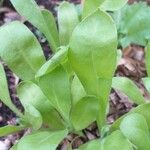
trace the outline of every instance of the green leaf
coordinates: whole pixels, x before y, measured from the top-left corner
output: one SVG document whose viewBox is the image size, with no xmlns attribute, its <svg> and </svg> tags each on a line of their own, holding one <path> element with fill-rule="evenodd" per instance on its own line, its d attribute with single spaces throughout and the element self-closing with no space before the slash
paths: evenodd
<svg viewBox="0 0 150 150">
<path fill-rule="evenodd" d="M 26 118 L 25 123 L 28 123 L 34 130 L 38 130 L 42 125 L 43 122 L 42 117 L 40 113 L 33 105 L 27 104 L 24 106 L 25 110 L 25 120 Z"/>
<path fill-rule="evenodd" d="M 54 52 L 57 51 L 57 47 L 59 46 L 59 42 L 57 38 L 56 39 L 58 33 L 56 31 L 56 28 L 54 19 L 52 15 L 52 14 L 45 10 L 44 11 L 40 9 L 34 0 L 10 0 L 13 5 L 18 12 L 23 16 L 36 27 L 44 34 L 49 42 L 51 47 Z M 56 36 L 55 34 L 56 33 Z"/>
<path fill-rule="evenodd" d="M 17 144 L 13 145 L 10 149 L 11 150 L 17 150 Z"/>
<path fill-rule="evenodd" d="M 119 149 L 126 150 L 133 150 L 132 145 L 122 133 L 119 130 L 114 132 L 113 133 L 100 141 L 101 140 L 95 140 L 91 141 L 86 144 L 82 145 L 80 148 L 80 150 L 93 150 L 91 149 L 100 150 L 121 150 Z"/>
<path fill-rule="evenodd" d="M 115 11 L 122 8 L 128 1 L 129 0 L 106 0 L 101 4 L 100 8 L 106 11 Z"/>
<path fill-rule="evenodd" d="M 62 2 L 60 6 L 58 8 L 58 19 L 59 35 L 61 45 L 68 45 L 69 43 L 70 37 L 72 34 L 72 32 L 75 27 L 79 22 L 78 14 L 76 10 L 74 5 L 68 2 Z"/>
<path fill-rule="evenodd" d="M 145 99 L 144 98 L 140 92 L 140 91 L 134 83 L 129 79 L 125 77 L 114 77 L 112 83 L 112 87 L 115 89 L 119 90 L 124 93 L 129 97 L 131 101 L 139 105 L 145 103 Z"/>
<path fill-rule="evenodd" d="M 0 137 L 4 136 L 18 132 L 26 128 L 25 126 L 18 126 L 6 125 L 8 126 L 0 127 Z"/>
<path fill-rule="evenodd" d="M 32 33 L 26 26 L 21 23 L 17 21 L 13 22 L 0 28 L 0 54 L 1 58 L 5 61 L 11 70 L 19 77 L 23 80 L 30 80 L 34 79 L 35 74 L 40 67 L 41 67 L 44 62 L 45 64 L 45 59 L 40 45 L 36 38 L 35 37 Z"/>
<path fill-rule="evenodd" d="M 95 139 L 97 140 L 93 140 L 87 143 L 80 146 L 79 149 L 80 150 L 93 150 L 91 149 L 97 150 L 101 150 L 101 144 L 100 139 Z"/>
<path fill-rule="evenodd" d="M 71 87 L 72 101 L 73 105 L 74 105 L 80 100 L 87 95 L 86 94 L 86 93 L 80 81 L 77 76 L 74 76 L 73 80 L 72 81 Z"/>
<path fill-rule="evenodd" d="M 100 115 L 99 117 L 101 121 L 98 122 L 104 122 L 104 120 L 106 113 L 106 109 L 108 102 L 108 97 L 111 87 L 111 81 L 116 67 L 117 47 L 117 32 L 113 22 L 110 16 L 104 12 L 98 9 L 95 13 L 86 18 L 77 26 L 73 32 L 70 42 L 70 47 L 68 55 L 69 59 L 69 61 L 71 64 L 73 69 L 77 75 L 83 86 L 88 95 L 94 95 L 100 99 L 101 109 Z"/>
<path fill-rule="evenodd" d="M 41 11 L 44 18 L 45 22 L 46 23 L 49 30 L 49 32 L 51 35 L 56 45 L 57 48 L 60 44 L 59 37 L 59 35 L 55 19 L 52 13 L 49 11 L 45 9 L 42 9 Z M 48 41 L 51 42 L 51 40 Z M 48 34 L 47 37 L 48 39 Z M 56 47 L 55 50 L 56 52 Z"/>
<path fill-rule="evenodd" d="M 111 127 L 111 129 L 109 130 L 114 131 L 118 129 L 119 129 L 119 127 L 121 123 L 121 122 L 123 119 L 125 117 L 130 114 L 135 113 L 137 113 L 143 116 L 144 116 L 145 119 L 147 123 L 149 129 L 150 131 L 150 119 L 149 115 L 150 109 L 150 103 L 146 103 L 146 104 L 139 105 L 139 106 L 133 109 L 128 113 L 124 115 L 115 121 Z"/>
<path fill-rule="evenodd" d="M 62 116 L 65 120 L 66 121 L 69 123 L 69 117 L 71 106 L 71 94 L 69 77 L 67 73 L 61 65 L 60 65 L 57 67 L 52 71 L 47 74 L 44 75 L 39 78 L 39 85 L 43 92 L 47 97 L 50 101 L 53 106 Z"/>
<path fill-rule="evenodd" d="M 117 51 L 117 66 L 120 61 L 123 55 L 122 51 L 119 49 Z"/>
<path fill-rule="evenodd" d="M 56 150 L 57 147 L 60 142 L 67 136 L 68 132 L 67 130 L 63 130 L 61 131 L 50 132 L 48 131 L 40 131 L 26 136 L 21 139 L 17 145 L 17 150 L 36 150 L 34 149 L 41 150 Z"/>
<path fill-rule="evenodd" d="M 145 119 L 143 116 L 136 113 L 132 113 L 134 114 L 131 114 L 125 117 L 122 121 L 120 125 L 120 128 L 124 135 L 136 146 L 138 150 L 146 150 L 150 149 L 150 138 L 149 134 L 150 135 L 146 120 Z"/>
<path fill-rule="evenodd" d="M 3 4 L 3 1 L 5 0 L 0 0 L 0 6 L 4 5 Z"/>
<path fill-rule="evenodd" d="M 101 9 L 105 11 L 115 11 L 122 8 L 127 2 L 129 0 L 84 0 L 85 2 L 84 1 L 83 12 L 83 18 L 84 18 L 89 15 L 93 13 L 95 11 L 100 7 L 100 9 Z"/>
<path fill-rule="evenodd" d="M 90 15 L 91 14 L 96 10 L 98 9 L 98 7 L 106 0 L 84 0 L 83 5 L 84 3 L 83 10 L 82 18 L 86 18 L 85 17 Z"/>
<path fill-rule="evenodd" d="M 146 48 L 145 57 L 146 70 L 147 70 L 148 77 L 150 77 L 150 41 L 149 41 Z"/>
<path fill-rule="evenodd" d="M 142 79 L 144 83 L 144 85 L 149 93 L 150 93 L 150 78 L 148 77 Z"/>
<path fill-rule="evenodd" d="M 132 145 L 124 135 L 119 130 L 112 133 L 112 134 L 107 137 L 102 142 L 102 147 L 101 145 L 102 150 L 113 150 L 111 149 L 117 150 L 121 150 L 119 149 L 124 150 L 133 150 Z"/>
<path fill-rule="evenodd" d="M 8 85 L 4 69 L 1 63 L 0 64 L 0 100 L 14 112 L 20 117 L 24 117 L 23 116 L 21 113 L 12 102 L 10 96 L 8 88 Z"/>
<path fill-rule="evenodd" d="M 150 38 L 150 30 L 149 26 L 150 22 L 149 15 L 150 17 L 150 7 L 148 6 L 147 6 L 146 2 L 138 2 L 140 3 L 135 3 L 131 5 L 127 5 L 122 9 L 119 11 L 115 12 L 114 17 L 114 18 L 116 21 L 117 26 L 119 35 L 119 41 L 121 46 L 126 47 L 130 44 L 132 43 L 137 44 L 142 46 L 146 46 L 148 38 L 149 40 Z M 117 17 L 117 21 L 116 19 Z"/>
<path fill-rule="evenodd" d="M 68 51 L 68 47 L 62 47 L 64 46 L 60 47 L 60 50 L 56 53 L 55 54 L 52 58 L 45 63 L 38 71 L 36 75 L 36 77 L 37 79 L 42 76 L 47 74 L 54 70 L 54 69 L 62 63 L 65 62 L 66 58 L 67 60 Z"/>
<path fill-rule="evenodd" d="M 59 115 L 53 107 L 52 107 L 50 102 L 46 97 L 41 90 L 37 85 L 33 83 L 28 81 L 29 82 L 21 82 L 18 87 L 17 90 L 17 92 L 22 103 L 24 107 L 25 106 L 28 104 L 33 105 L 41 114 L 43 119 L 43 123 L 48 126 L 52 129 L 62 129 L 63 127 L 63 123 L 62 125 L 61 119 Z"/>
<path fill-rule="evenodd" d="M 88 96 L 84 97 L 79 101 L 74 106 L 71 111 L 71 121 L 72 123 L 74 128 L 78 131 L 83 129 L 90 125 L 90 124 L 96 120 L 99 108 L 99 106 L 98 99 L 96 97 L 92 96 Z"/>
</svg>

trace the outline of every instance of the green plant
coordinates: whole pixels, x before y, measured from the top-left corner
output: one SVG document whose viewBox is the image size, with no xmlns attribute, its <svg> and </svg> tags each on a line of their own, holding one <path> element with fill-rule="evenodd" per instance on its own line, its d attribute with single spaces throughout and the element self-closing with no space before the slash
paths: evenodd
<svg viewBox="0 0 150 150">
<path fill-rule="evenodd" d="M 3 2 L 3 0 L 0 0 L 0 6 L 2 6 Z"/>
<path fill-rule="evenodd" d="M 128 44 L 134 43 L 132 44 L 137 44 L 142 46 L 146 46 L 147 42 L 150 37 L 150 31 L 149 27 L 150 21 L 149 17 L 150 13 L 150 7 L 145 3 L 147 2 L 140 2 L 130 5 L 128 4 L 126 5 L 121 9 L 115 12 L 111 13 L 116 23 L 117 29 L 118 31 L 119 43 L 122 47 L 126 47 L 130 45 Z"/>
<path fill-rule="evenodd" d="M 143 150 L 149 150 L 149 134 L 150 122 L 147 111 L 150 112 L 150 104 L 146 102 L 139 90 L 129 79 L 122 77 L 117 77 L 113 78 L 116 67 L 117 57 L 117 30 L 114 22 L 111 17 L 106 11 L 113 11 L 122 7 L 128 0 L 117 0 L 112 1 L 106 0 L 86 0 L 82 6 L 82 10 L 79 14 L 74 5 L 67 2 L 61 3 L 58 9 L 58 30 L 53 15 L 47 10 L 40 9 L 33 0 L 10 0 L 18 12 L 22 15 L 43 33 L 47 39 L 54 54 L 53 57 L 46 61 L 39 43 L 35 37 L 27 27 L 18 21 L 13 22 L 0 28 L 0 57 L 19 78 L 23 80 L 17 87 L 17 93 L 25 110 L 22 114 L 12 103 L 9 95 L 7 82 L 2 64 L 0 67 L 0 98 L 10 109 L 16 113 L 18 117 L 18 126 L 7 126 L 0 128 L 0 136 L 4 136 L 11 133 L 14 133 L 23 129 L 32 128 L 32 133 L 21 138 L 19 142 L 10 149 L 15 150 L 35 150 L 55 150 L 60 142 L 70 133 L 79 133 L 96 120 L 101 136 L 101 138 L 81 146 L 79 149 L 83 150 L 102 149 L 109 150 L 114 149 L 119 150 L 124 148 L 125 150 L 129 149 L 131 150 L 137 148 Z M 109 102 L 108 99 L 111 87 L 118 89 L 125 93 L 134 102 L 139 106 L 118 120 L 111 126 L 108 125 L 106 120 L 109 109 L 108 106 Z M 143 139 L 143 135 L 146 139 L 143 140 L 143 145 L 139 145 L 139 141 Z M 130 130 L 130 124 L 134 125 Z"/>
</svg>

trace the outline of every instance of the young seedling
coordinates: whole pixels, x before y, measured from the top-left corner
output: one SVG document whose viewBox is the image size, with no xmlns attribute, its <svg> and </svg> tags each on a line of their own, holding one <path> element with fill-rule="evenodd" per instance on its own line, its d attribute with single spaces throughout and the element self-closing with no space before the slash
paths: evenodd
<svg viewBox="0 0 150 150">
<path fill-rule="evenodd" d="M 150 104 L 145 102 L 145 100 L 135 85 L 129 79 L 118 77 L 113 78 L 116 67 L 117 59 L 117 48 L 118 44 L 117 37 L 117 30 L 113 20 L 107 11 L 114 11 L 120 9 L 128 0 L 86 0 L 82 2 L 80 14 L 77 10 L 76 6 L 67 2 L 61 3 L 58 9 L 58 30 L 56 25 L 55 20 L 51 12 L 47 10 L 38 7 L 34 0 L 11 0 L 11 2 L 18 12 L 34 25 L 38 30 L 44 34 L 50 45 L 50 47 L 54 54 L 50 59 L 46 61 L 41 47 L 38 41 L 31 31 L 21 22 L 17 21 L 5 25 L 0 28 L 0 57 L 9 67 L 22 81 L 17 88 L 17 94 L 23 106 L 25 111 L 22 113 L 12 104 L 8 90 L 7 82 L 2 64 L 0 67 L 0 99 L 19 117 L 18 126 L 7 126 L 0 128 L 0 136 L 4 136 L 24 129 L 31 128 L 31 133 L 21 138 L 16 145 L 14 145 L 10 150 L 55 150 L 63 139 L 70 133 L 78 133 L 96 121 L 102 138 L 94 140 L 78 148 L 81 150 L 93 149 L 98 150 L 111 150 L 113 149 L 118 150 L 122 149 L 127 150 L 132 150 L 136 148 L 140 150 L 148 150 L 150 146 L 149 141 L 149 134 L 150 122 L 147 111 L 150 112 Z M 107 119 L 109 100 L 109 94 L 112 87 L 125 93 L 134 102 L 139 105 L 138 107 L 119 119 L 110 127 L 107 123 Z M 139 141 L 144 141 L 140 145 Z M 143 140 L 143 135 L 146 139 Z M 133 125 L 131 129 L 129 127 Z"/>
</svg>

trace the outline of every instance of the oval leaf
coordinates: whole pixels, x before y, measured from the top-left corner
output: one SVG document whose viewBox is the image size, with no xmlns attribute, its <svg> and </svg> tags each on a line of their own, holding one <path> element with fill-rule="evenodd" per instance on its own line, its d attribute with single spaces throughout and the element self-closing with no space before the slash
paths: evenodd
<svg viewBox="0 0 150 150">
<path fill-rule="evenodd" d="M 124 135 L 136 146 L 138 150 L 146 150 L 150 149 L 150 140 L 149 133 L 150 135 L 146 120 L 145 119 L 143 116 L 135 113 L 134 113 L 132 114 L 131 114 L 125 117 L 122 121 L 120 125 L 120 128 Z"/>
<path fill-rule="evenodd" d="M 74 70 L 82 83 L 88 94 L 96 95 L 99 90 L 99 80 L 102 79 L 111 79 L 115 69 L 117 52 L 116 50 L 117 44 L 117 38 L 116 29 L 111 19 L 108 15 L 103 12 L 99 10 L 98 9 L 95 13 L 88 17 L 78 25 L 75 29 L 71 38 L 70 44 L 69 55 L 69 59 Z M 106 36 L 101 36 L 104 35 Z"/>
<path fill-rule="evenodd" d="M 50 102 L 43 93 L 39 87 L 35 84 L 31 82 L 21 82 L 18 87 L 17 90 L 17 92 L 23 106 L 26 106 L 28 104 L 33 105 L 41 114 L 43 119 L 43 123 L 48 126 L 52 129 L 62 129 L 63 127 L 60 116 L 59 115 L 56 111 L 52 106 Z"/>
<path fill-rule="evenodd" d="M 122 8 L 128 1 L 129 0 L 106 0 L 101 4 L 100 8 L 107 11 L 115 11 Z"/>
<path fill-rule="evenodd" d="M 90 124 L 96 120 L 99 108 L 99 103 L 97 98 L 93 96 L 86 96 L 76 103 L 76 105 L 72 108 L 71 115 L 71 121 L 75 129 L 76 130 L 78 131 L 83 129 L 90 125 Z"/>
<path fill-rule="evenodd" d="M 76 10 L 74 5 L 68 2 L 65 2 L 61 3 L 61 4 L 58 9 L 58 19 L 59 35 L 61 45 L 68 45 L 69 43 L 70 37 L 72 34 L 72 32 L 76 25 L 79 23 L 78 14 Z"/>
<path fill-rule="evenodd" d="M 145 103 L 145 99 L 144 98 L 140 92 L 140 91 L 134 83 L 129 79 L 125 77 L 114 77 L 112 83 L 112 87 L 115 89 L 119 90 L 127 95 L 130 99 L 131 100 L 135 103 L 139 105 Z"/>
<path fill-rule="evenodd" d="M 93 13 L 97 8 L 98 10 L 98 7 L 106 0 L 83 0 L 83 5 L 84 3 L 83 10 L 82 18 L 84 18 L 89 15 Z"/>
<path fill-rule="evenodd" d="M 11 70 L 19 77 L 23 80 L 29 80 L 34 79 L 35 74 L 39 69 L 45 61 L 45 60 L 41 47 L 39 43 L 35 37 L 32 33 L 26 26 L 21 23 L 17 21 L 15 22 L 13 22 L 0 28 L 0 54 L 1 58 L 5 61 Z"/>
<path fill-rule="evenodd" d="M 24 116 L 21 114 L 21 113 L 12 102 L 10 96 L 9 92 L 8 87 L 7 81 L 4 69 L 2 64 L 0 62 L 0 100 L 14 112 L 20 117 Z"/>
<path fill-rule="evenodd" d="M 50 15 L 49 12 L 44 10 L 44 11 L 40 9 L 34 0 L 10 0 L 13 5 L 15 8 L 22 16 L 26 17 L 29 22 L 30 22 L 42 32 L 46 37 L 49 42 L 51 47 L 54 52 L 57 51 L 57 47 L 59 46 L 58 40 L 56 36 L 58 33 L 56 31 L 56 24 L 54 19 L 51 13 Z"/>
<path fill-rule="evenodd" d="M 93 140 L 87 143 L 80 146 L 79 149 L 80 150 L 92 150 L 93 149 L 97 150 L 101 150 L 101 144 L 100 139 L 95 139 L 97 140 Z"/>
<path fill-rule="evenodd" d="M 139 105 L 139 106 L 133 109 L 128 113 L 124 115 L 115 121 L 111 127 L 111 131 L 115 131 L 115 130 L 119 129 L 120 124 L 124 117 L 125 117 L 130 114 L 135 113 L 137 113 L 143 116 L 144 116 L 145 119 L 147 123 L 149 130 L 150 128 L 150 119 L 149 115 L 150 109 L 150 103 L 146 103 L 146 104 Z"/>
<path fill-rule="evenodd" d="M 133 43 L 133 44 L 137 44 L 142 46 L 146 46 L 147 44 L 148 39 L 150 39 L 150 30 L 149 26 L 150 22 L 149 15 L 150 17 L 150 7 L 145 3 L 147 2 L 138 2 L 140 3 L 135 3 L 131 5 L 128 4 L 119 11 L 115 12 L 114 16 L 114 20 L 116 20 L 117 27 L 118 29 L 119 39 L 119 43 L 122 47 L 126 47 Z M 118 0 L 114 0 L 116 1 Z M 143 23 L 144 21 L 144 25 Z M 142 27 L 141 25 L 142 23 Z"/>
<path fill-rule="evenodd" d="M 80 81 L 77 76 L 75 76 L 72 81 L 71 87 L 72 101 L 73 105 L 74 105 L 80 100 L 87 95 L 86 94 L 86 93 Z"/>
<path fill-rule="evenodd" d="M 34 149 L 41 150 L 56 150 L 57 147 L 60 142 L 67 136 L 68 132 L 67 130 L 63 130 L 61 131 L 50 132 L 48 131 L 40 131 L 26 136 L 21 139 L 17 145 L 17 150 L 36 150 Z"/>
<path fill-rule="evenodd" d="M 18 132 L 26 128 L 25 126 L 18 126 L 6 125 L 8 126 L 1 127 L 0 130 L 0 137 L 4 136 Z"/>
<path fill-rule="evenodd" d="M 100 142 L 100 139 L 91 141 L 83 145 L 78 149 L 82 150 L 93 150 L 91 149 L 100 150 L 121 150 L 119 149 L 126 150 L 133 150 L 132 145 L 124 135 L 118 130 L 118 131 L 113 132 L 113 133 L 102 140 Z"/>
<path fill-rule="evenodd" d="M 109 16 L 104 12 L 100 10 L 97 10 L 97 11 L 88 17 L 83 20 L 75 29 L 73 32 L 70 42 L 69 56 L 69 60 L 71 64 L 73 69 L 77 75 L 83 86 L 88 95 L 94 95 L 101 99 L 100 102 L 102 108 L 103 106 L 103 109 L 101 109 L 101 119 L 104 120 L 106 113 L 105 111 L 108 103 L 108 97 L 111 87 L 111 81 L 116 67 L 117 51 L 117 32 L 113 22 L 110 16 Z"/>
<path fill-rule="evenodd" d="M 54 70 L 54 69 L 62 63 L 67 59 L 68 52 L 68 48 L 67 47 L 63 47 L 63 45 L 57 53 L 55 53 L 55 54 L 52 58 L 45 63 L 38 71 L 36 75 L 36 77 L 37 79 L 42 76 L 47 74 Z"/>
<path fill-rule="evenodd" d="M 34 130 L 38 130 L 42 125 L 43 122 L 42 117 L 40 113 L 33 105 L 27 104 L 24 106 L 25 112 L 25 120 L 26 118 L 25 123 L 28 123 Z"/>
<path fill-rule="evenodd" d="M 62 115 L 66 122 L 67 121 L 69 124 L 69 117 L 71 106 L 71 95 L 70 84 L 69 77 L 67 73 L 61 65 L 60 65 L 57 67 L 52 71 L 47 74 L 44 75 L 39 78 L 39 85 L 44 94 L 45 94 L 50 101 L 54 108 Z"/>
<path fill-rule="evenodd" d="M 57 47 L 59 47 L 60 44 L 59 39 L 59 35 L 55 19 L 52 13 L 49 11 L 45 9 L 42 9 L 41 12 L 44 18 L 44 19 L 49 31 L 48 33 L 51 34 L 52 38 L 52 39 L 50 37 L 49 41 L 53 51 L 55 52 L 57 51 Z M 52 40 L 53 38 L 54 42 L 54 43 L 56 46 L 52 46 L 52 42 L 53 44 Z M 47 38 L 50 36 L 46 33 L 44 34 L 47 35 Z"/>
</svg>

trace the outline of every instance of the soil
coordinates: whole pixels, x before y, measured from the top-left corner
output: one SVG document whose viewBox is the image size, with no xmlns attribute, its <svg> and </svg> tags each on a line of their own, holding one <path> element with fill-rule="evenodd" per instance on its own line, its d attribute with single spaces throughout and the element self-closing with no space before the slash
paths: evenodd
<svg viewBox="0 0 150 150">
<path fill-rule="evenodd" d="M 123 57 L 119 63 L 118 66 L 117 70 L 115 74 L 117 76 L 125 76 L 133 80 L 135 83 L 139 88 L 144 96 L 149 100 L 150 96 L 145 89 L 141 80 L 141 78 L 145 77 L 146 73 L 144 61 L 144 48 L 136 45 L 130 45 L 130 46 L 124 49 L 122 49 L 123 53 Z M 114 122 L 118 117 L 124 114 L 134 107 L 135 107 L 135 104 L 131 103 L 127 96 L 126 96 L 122 93 L 116 90 L 112 90 L 110 96 L 110 112 L 108 116 L 108 121 L 110 124 Z M 59 145 L 58 150 L 66 150 L 69 145 L 69 143 L 72 143 L 72 146 L 75 148 L 89 140 L 99 137 L 99 132 L 98 134 L 97 125 L 93 124 L 83 131 L 84 136 L 82 137 L 77 137 L 79 136 L 73 134 L 68 136 L 63 142 Z M 8 0 L 4 0 L 4 4 L 3 5 L 0 9 L 0 25 L 16 20 L 24 21 L 24 18 L 21 17 L 17 14 Z M 16 86 L 19 81 L 19 80 L 11 71 L 7 66 L 7 65 L 3 63 L 6 73 L 8 81 L 10 94 L 13 102 L 22 112 L 23 108 L 19 101 L 19 100 L 16 95 Z M 0 127 L 1 127 L 8 124 L 16 124 L 16 115 L 6 106 L 1 102 L 0 103 Z M 12 145 L 16 143 L 19 138 L 24 134 L 26 134 L 26 133 L 22 132 L 20 133 L 1 138 L 0 139 L 0 150 L 8 150 Z M 41 44 L 43 48 L 45 56 L 48 59 L 51 55 L 50 49 L 47 42 L 43 36 L 30 24 L 30 23 L 26 22 L 25 23 L 33 32 L 37 37 Z M 44 7 L 50 10 L 56 15 L 56 8 L 58 5 L 62 0 L 37 0 L 37 3 L 42 7 Z M 79 3 L 81 1 L 79 0 L 69 0 L 75 3 Z M 136 0 L 129 0 L 129 3 L 132 3 Z M 148 0 L 148 3 L 150 3 L 150 0 Z"/>
</svg>

